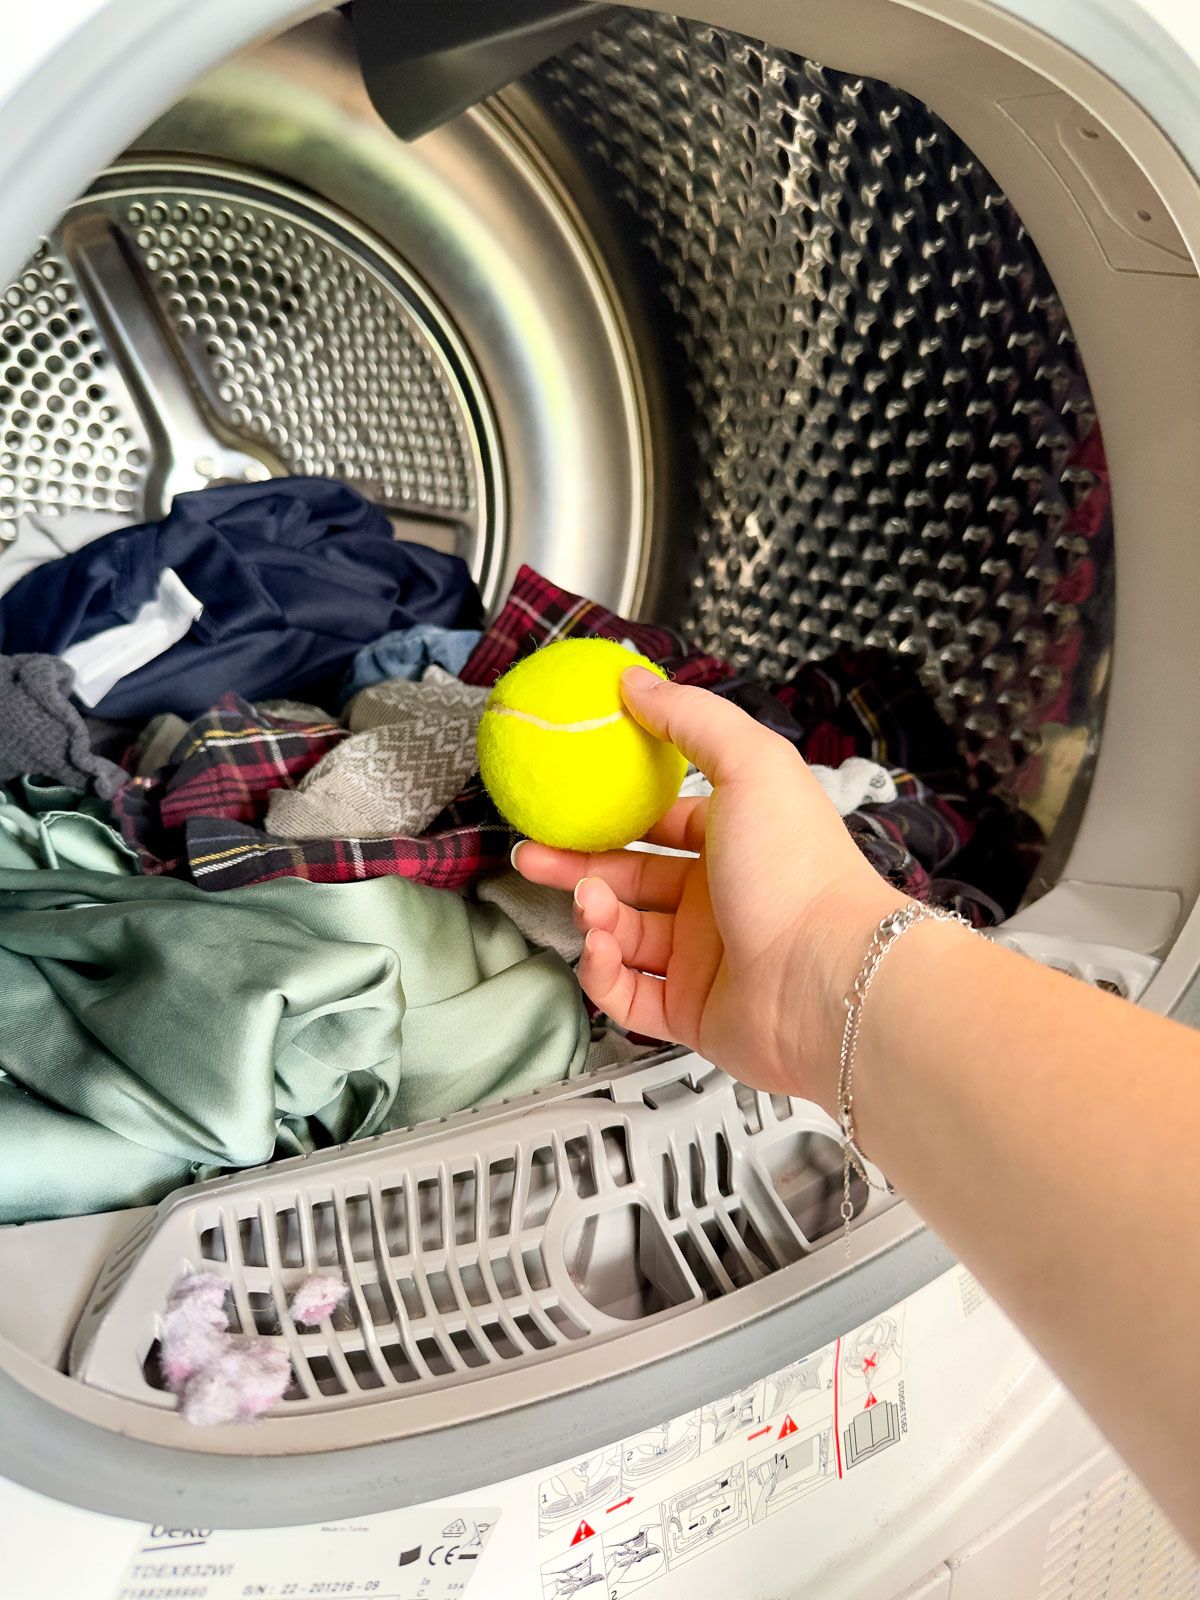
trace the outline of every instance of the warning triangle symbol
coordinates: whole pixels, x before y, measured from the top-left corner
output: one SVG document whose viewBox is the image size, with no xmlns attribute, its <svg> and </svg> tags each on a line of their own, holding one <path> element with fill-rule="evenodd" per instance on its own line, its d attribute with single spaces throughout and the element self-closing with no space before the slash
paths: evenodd
<svg viewBox="0 0 1200 1600">
<path fill-rule="evenodd" d="M 571 1546 L 576 1545 L 589 1538 L 595 1536 L 595 1531 L 586 1520 L 582 1520 L 577 1529 L 570 1542 Z"/>
<path fill-rule="evenodd" d="M 777 1437 L 782 1439 L 798 1431 L 797 1426 L 789 1414 L 785 1418 L 779 1430 Z"/>
<path fill-rule="evenodd" d="M 877 1398 L 875 1397 L 873 1393 L 870 1393 L 867 1398 L 864 1405 L 864 1409 L 870 1409 L 878 1404 Z"/>
</svg>

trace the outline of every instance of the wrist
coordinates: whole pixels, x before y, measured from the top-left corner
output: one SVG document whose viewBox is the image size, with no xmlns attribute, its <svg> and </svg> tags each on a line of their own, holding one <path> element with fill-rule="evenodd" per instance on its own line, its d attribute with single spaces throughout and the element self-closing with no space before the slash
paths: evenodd
<svg viewBox="0 0 1200 1600">
<path fill-rule="evenodd" d="M 791 957 L 789 989 L 796 1003 L 789 1017 L 783 1046 L 791 1092 L 814 1101 L 832 1115 L 836 1115 L 838 1060 L 849 995 L 874 932 L 882 918 L 906 905 L 906 898 L 873 872 L 831 885 L 811 901 L 798 926 Z"/>
<path fill-rule="evenodd" d="M 938 1009 L 925 1004 L 930 997 L 947 994 L 948 965 L 954 970 L 962 955 L 988 946 L 958 920 L 927 918 L 916 922 L 893 944 L 880 966 L 865 1003 L 853 1066 L 855 1139 L 859 1149 L 886 1170 L 888 1129 L 901 1118 L 911 1098 L 911 1083 L 907 1080 L 913 1064 L 913 1048 L 928 1050 L 928 1041 L 938 1030 Z"/>
</svg>

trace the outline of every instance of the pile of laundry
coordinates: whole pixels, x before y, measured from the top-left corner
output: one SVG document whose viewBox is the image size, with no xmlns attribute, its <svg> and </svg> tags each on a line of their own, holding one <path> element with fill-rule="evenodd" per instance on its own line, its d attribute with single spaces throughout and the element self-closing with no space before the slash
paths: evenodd
<svg viewBox="0 0 1200 1600">
<path fill-rule="evenodd" d="M 572 967 L 580 952 L 568 895 L 527 885 L 508 866 L 514 837 L 483 791 L 475 766 L 475 733 L 489 687 L 518 657 L 569 634 L 625 639 L 681 681 L 711 687 L 792 741 L 814 766 L 864 855 L 904 893 L 952 905 L 979 926 L 1002 918 L 1026 883 L 1037 845 L 1018 813 L 970 792 L 954 739 L 909 668 L 883 652 L 840 652 L 768 689 L 660 626 L 625 619 L 523 567 L 490 627 L 463 561 L 396 539 L 385 513 L 344 485 L 296 477 L 180 495 L 163 521 L 113 530 L 73 517 L 25 519 L 0 568 L 0 1223 L 54 1217 L 150 1202 L 188 1181 L 412 1124 L 610 1065 L 645 1048 L 589 1014 Z"/>
</svg>

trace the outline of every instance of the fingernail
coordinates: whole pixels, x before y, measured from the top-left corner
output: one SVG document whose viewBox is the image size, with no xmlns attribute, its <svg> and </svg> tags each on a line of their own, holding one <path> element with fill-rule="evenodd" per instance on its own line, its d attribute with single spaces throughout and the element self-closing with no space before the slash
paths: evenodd
<svg viewBox="0 0 1200 1600">
<path fill-rule="evenodd" d="M 657 674 L 644 667 L 636 665 L 624 670 L 622 674 L 622 683 L 635 690 L 645 690 L 662 684 L 665 680 Z"/>
<path fill-rule="evenodd" d="M 597 935 L 595 930 L 589 930 L 585 936 L 584 941 L 584 947 L 586 951 L 593 954 Z"/>
<path fill-rule="evenodd" d="M 576 906 L 582 909 L 581 891 L 587 879 L 580 879 L 576 885 L 573 892 L 573 901 Z"/>
<path fill-rule="evenodd" d="M 517 853 L 527 840 L 521 839 L 514 844 L 510 852 L 510 864 L 514 869 L 518 869 Z"/>
</svg>

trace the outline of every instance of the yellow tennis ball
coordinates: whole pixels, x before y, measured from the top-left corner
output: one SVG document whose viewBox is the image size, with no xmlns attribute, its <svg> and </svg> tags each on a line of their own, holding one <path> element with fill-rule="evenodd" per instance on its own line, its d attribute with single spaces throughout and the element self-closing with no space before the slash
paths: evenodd
<svg viewBox="0 0 1200 1600">
<path fill-rule="evenodd" d="M 666 677 L 655 664 L 612 640 L 567 639 L 546 646 L 513 666 L 497 683 L 487 702 L 477 737 L 481 776 L 498 809 L 516 829 L 539 842 L 565 849 L 590 852 L 621 847 L 638 838 L 660 820 L 676 798 L 688 764 L 677 748 L 645 731 L 626 710 L 619 690 L 622 671 L 637 664 Z"/>
</svg>

